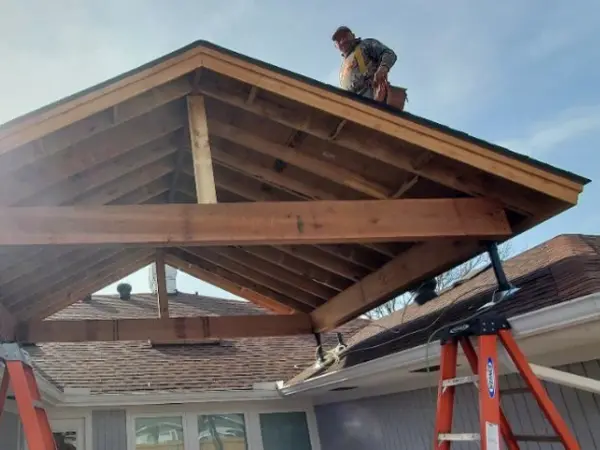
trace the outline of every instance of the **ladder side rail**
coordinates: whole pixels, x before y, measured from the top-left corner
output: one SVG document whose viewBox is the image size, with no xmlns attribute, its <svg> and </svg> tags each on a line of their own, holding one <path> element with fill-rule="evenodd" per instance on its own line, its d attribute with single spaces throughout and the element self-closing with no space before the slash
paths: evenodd
<svg viewBox="0 0 600 450">
<path fill-rule="evenodd" d="M 0 384 L 0 421 L 4 411 L 5 403 L 7 398 L 9 385 L 9 376 L 8 371 L 4 367 L 3 372 L 2 380 Z M 4 362 L 1 358 L 0 362 Z"/>
<path fill-rule="evenodd" d="M 503 437 L 508 450 L 520 450 L 518 443 L 510 425 L 500 404 L 500 431 Z M 471 341 L 468 337 L 460 339 L 460 342 L 462 349 L 474 375 L 479 375 L 479 358 Z M 481 383 L 480 379 L 479 386 Z"/>
<path fill-rule="evenodd" d="M 541 382 L 530 367 L 528 362 L 525 356 L 520 349 L 513 336 L 509 330 L 500 330 L 499 335 L 500 340 L 514 363 L 525 382 L 530 389 L 540 408 L 541 408 L 564 447 L 568 450 L 581 450 L 581 447 L 557 409 Z"/>
<path fill-rule="evenodd" d="M 443 386 L 443 380 L 456 377 L 457 367 L 458 346 L 456 340 L 449 340 L 442 345 L 440 360 L 440 373 L 438 389 L 437 406 L 435 425 L 434 450 L 450 450 L 451 446 L 451 442 L 446 440 L 440 441 L 439 434 L 448 434 L 452 432 L 452 425 L 455 391 L 455 386 Z"/>
</svg>

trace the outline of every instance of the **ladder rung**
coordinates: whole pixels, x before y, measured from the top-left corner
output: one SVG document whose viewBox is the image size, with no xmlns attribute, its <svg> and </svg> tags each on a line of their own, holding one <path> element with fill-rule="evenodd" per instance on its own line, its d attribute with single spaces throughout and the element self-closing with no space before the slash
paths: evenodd
<svg viewBox="0 0 600 450">
<path fill-rule="evenodd" d="M 515 435 L 515 439 L 518 441 L 525 442 L 559 442 L 561 441 L 560 437 L 556 436 L 540 435 Z"/>
<path fill-rule="evenodd" d="M 444 387 L 454 386 L 459 385 L 471 383 L 474 383 L 478 381 L 479 377 L 475 375 L 460 377 L 459 377 L 443 380 L 442 385 Z"/>
<path fill-rule="evenodd" d="M 440 433 L 438 437 L 440 441 L 480 441 L 480 433 Z"/>
</svg>

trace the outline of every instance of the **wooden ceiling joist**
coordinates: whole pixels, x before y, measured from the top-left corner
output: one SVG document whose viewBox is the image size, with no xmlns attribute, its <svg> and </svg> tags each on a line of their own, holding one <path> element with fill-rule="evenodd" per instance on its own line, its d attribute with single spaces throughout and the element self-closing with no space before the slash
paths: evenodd
<svg viewBox="0 0 600 450">
<path fill-rule="evenodd" d="M 19 341 L 27 343 L 60 342 L 109 341 L 121 341 L 142 340 L 175 342 L 190 340 L 219 339 L 229 339 L 247 337 L 267 337 L 300 335 L 312 333 L 310 317 L 304 314 L 293 314 L 291 315 L 261 315 L 174 317 L 158 319 L 79 320 L 55 320 L 21 324 L 17 329 L 16 336 Z"/>
<path fill-rule="evenodd" d="M 494 203 L 481 199 L 423 199 L 385 200 L 241 203 L 196 205 L 146 205 L 128 206 L 0 208 L 0 245 L 30 245 L 67 244 L 82 245 L 105 244 L 133 244 L 169 246 L 200 245 L 265 245 L 406 241 L 415 241 L 448 237 L 484 238 L 491 239 L 505 238 L 512 233 L 503 210 Z"/>
</svg>

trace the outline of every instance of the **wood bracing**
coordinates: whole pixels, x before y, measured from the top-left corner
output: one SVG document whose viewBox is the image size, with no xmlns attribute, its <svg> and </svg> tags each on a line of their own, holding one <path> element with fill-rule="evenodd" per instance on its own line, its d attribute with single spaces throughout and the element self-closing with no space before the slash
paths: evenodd
<svg viewBox="0 0 600 450">
<path fill-rule="evenodd" d="M 308 315 L 316 332 L 333 329 L 412 286 L 484 251 L 484 240 L 506 240 L 575 205 L 586 179 L 532 161 L 409 114 L 379 107 L 323 85 L 205 43 L 197 43 L 130 73 L 0 126 L 0 305 L 3 309 L 0 332 L 14 336 L 15 325 L 44 318 L 157 259 L 281 315 Z M 169 321 L 168 302 L 159 294 L 156 316 Z"/>
</svg>

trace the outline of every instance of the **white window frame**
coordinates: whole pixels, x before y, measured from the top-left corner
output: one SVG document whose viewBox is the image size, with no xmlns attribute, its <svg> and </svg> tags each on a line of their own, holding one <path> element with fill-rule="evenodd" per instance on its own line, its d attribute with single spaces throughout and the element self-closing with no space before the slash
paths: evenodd
<svg viewBox="0 0 600 450">
<path fill-rule="evenodd" d="M 140 418 L 150 418 L 176 416 L 181 417 L 184 429 L 184 450 L 199 450 L 198 438 L 198 416 L 202 415 L 223 414 L 243 414 L 245 423 L 248 450 L 263 450 L 263 444 L 260 426 L 260 413 L 269 413 L 305 412 L 312 450 L 321 450 L 320 441 L 318 435 L 316 416 L 312 405 L 303 404 L 293 405 L 278 405 L 274 403 L 259 403 L 252 405 L 242 403 L 232 404 L 211 403 L 203 404 L 172 405 L 141 407 L 131 407 L 126 409 L 127 450 L 135 450 L 135 419 Z"/>
<path fill-rule="evenodd" d="M 92 450 L 92 423 L 91 410 L 85 411 L 54 410 L 50 409 L 47 412 L 50 425 L 52 432 L 76 431 L 77 435 L 77 445 L 78 450 Z M 21 424 L 19 431 L 19 446 L 24 450 L 28 450 L 27 444 L 23 429 Z"/>
</svg>

